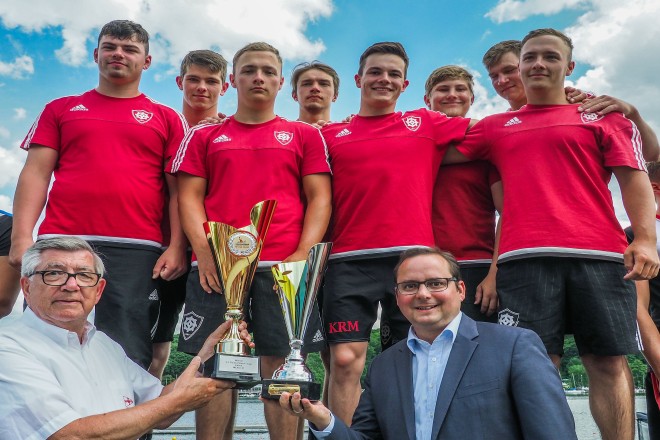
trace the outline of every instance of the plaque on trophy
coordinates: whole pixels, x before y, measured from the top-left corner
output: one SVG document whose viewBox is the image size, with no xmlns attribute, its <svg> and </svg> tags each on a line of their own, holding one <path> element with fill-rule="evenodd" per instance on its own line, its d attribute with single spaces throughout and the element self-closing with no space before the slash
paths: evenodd
<svg viewBox="0 0 660 440">
<path fill-rule="evenodd" d="M 283 392 L 300 392 L 302 396 L 311 400 L 318 400 L 320 396 L 321 386 L 313 381 L 313 375 L 304 362 L 302 351 L 303 342 L 316 299 L 328 261 L 332 243 L 319 243 L 311 247 L 307 260 L 294 262 L 282 263 L 271 266 L 289 339 L 291 350 L 284 363 L 274 373 L 272 379 L 262 381 L 262 397 L 273 400 L 278 399 Z"/>
<path fill-rule="evenodd" d="M 211 374 L 212 378 L 235 381 L 237 388 L 251 388 L 261 381 L 258 356 L 251 356 L 250 348 L 241 337 L 238 329 L 239 323 L 243 316 L 243 305 L 256 271 L 261 251 L 277 202 L 273 200 L 266 200 L 255 204 L 250 213 L 250 225 L 238 228 L 223 223 L 209 221 L 204 223 L 204 227 L 214 260 L 222 290 L 226 300 L 227 308 L 224 319 L 232 321 L 230 329 L 215 347 L 214 368 Z"/>
</svg>

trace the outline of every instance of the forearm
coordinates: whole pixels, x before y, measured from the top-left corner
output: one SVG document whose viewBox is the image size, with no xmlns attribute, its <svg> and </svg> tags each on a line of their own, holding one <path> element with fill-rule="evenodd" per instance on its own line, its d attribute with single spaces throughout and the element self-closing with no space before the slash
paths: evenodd
<svg viewBox="0 0 660 440">
<path fill-rule="evenodd" d="M 321 242 L 327 229 L 329 223 L 331 212 L 331 204 L 329 199 L 326 201 L 317 199 L 312 202 L 310 202 L 305 213 L 303 227 L 298 247 L 298 249 L 306 252 L 315 244 Z"/>
<path fill-rule="evenodd" d="M 655 202 L 651 186 L 649 183 L 647 175 L 642 171 L 624 167 L 616 167 L 613 169 L 620 186 L 624 207 L 630 221 L 633 232 L 635 237 L 634 242 L 651 242 L 655 248 L 656 239 L 655 224 Z"/>
<path fill-rule="evenodd" d="M 14 197 L 13 210 L 12 242 L 24 240 L 31 241 L 32 239 L 34 228 L 43 209 L 46 202 L 48 189 L 50 182 L 50 176 L 46 177 L 32 172 L 28 169 L 24 168 L 19 177 Z"/>
<path fill-rule="evenodd" d="M 185 252 L 185 251 L 188 246 L 188 241 L 184 233 L 180 219 L 178 199 L 179 201 L 179 195 L 175 176 L 166 175 L 166 179 L 168 187 L 169 197 L 169 202 L 168 209 L 170 229 L 170 247 L 175 247 Z"/>
<path fill-rule="evenodd" d="M 303 177 L 303 187 L 307 203 L 301 234 L 297 248 L 294 254 L 297 258 L 302 257 L 304 259 L 312 246 L 317 243 L 321 242 L 327 229 L 330 219 L 332 207 L 331 206 L 331 189 L 330 176 L 327 174 L 316 174 Z"/>
<path fill-rule="evenodd" d="M 209 253 L 209 247 L 205 232 L 204 233 L 203 223 L 208 221 L 204 205 L 204 197 L 205 187 L 201 188 L 194 184 L 192 185 L 185 179 L 179 181 L 178 202 L 178 218 L 182 228 L 194 251 L 198 255 L 202 254 L 205 255 Z"/>
<path fill-rule="evenodd" d="M 631 106 L 632 110 L 627 114 L 625 116 L 635 123 L 639 131 L 642 142 L 642 150 L 643 156 L 646 161 L 657 161 L 660 154 L 660 147 L 657 136 L 653 130 L 640 115 L 636 108 Z"/>
<path fill-rule="evenodd" d="M 499 252 L 499 246 L 501 234 L 502 217 L 500 216 L 497 221 L 493 252 L 492 258 L 489 270 L 489 274 L 495 274 L 497 271 L 497 263 Z"/>
<path fill-rule="evenodd" d="M 176 400 L 167 396 L 163 396 L 131 408 L 81 418 L 65 426 L 48 439 L 53 440 L 71 440 L 75 439 L 86 440 L 115 440 L 135 439 L 157 427 L 162 428 L 167 427 L 177 419 L 185 410 Z"/>
</svg>

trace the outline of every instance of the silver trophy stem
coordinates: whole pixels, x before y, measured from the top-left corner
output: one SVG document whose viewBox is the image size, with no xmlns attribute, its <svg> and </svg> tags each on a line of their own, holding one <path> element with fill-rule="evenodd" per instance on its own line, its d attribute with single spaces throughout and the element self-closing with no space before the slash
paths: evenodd
<svg viewBox="0 0 660 440">
<path fill-rule="evenodd" d="M 287 357 L 285 363 L 278 368 L 271 377 L 276 380 L 312 381 L 312 374 L 305 364 L 301 351 L 303 341 L 299 339 L 290 340 L 291 351 Z"/>
</svg>

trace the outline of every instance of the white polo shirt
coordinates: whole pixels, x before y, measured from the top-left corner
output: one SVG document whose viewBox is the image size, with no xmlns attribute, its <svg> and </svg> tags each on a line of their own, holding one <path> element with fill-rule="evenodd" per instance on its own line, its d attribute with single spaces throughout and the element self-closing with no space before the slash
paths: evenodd
<svg viewBox="0 0 660 440">
<path fill-rule="evenodd" d="M 131 407 L 159 396 L 163 388 L 159 381 L 127 357 L 119 345 L 88 322 L 82 344 L 75 333 L 52 325 L 40 319 L 28 307 L 20 319 L 8 327 L 0 329 L 0 439 L 45 439 L 71 422 L 83 417 Z"/>
</svg>

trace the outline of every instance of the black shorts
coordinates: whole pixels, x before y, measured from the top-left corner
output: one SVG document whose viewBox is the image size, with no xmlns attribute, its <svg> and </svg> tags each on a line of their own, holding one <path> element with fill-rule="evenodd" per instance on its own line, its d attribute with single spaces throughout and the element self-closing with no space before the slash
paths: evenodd
<svg viewBox="0 0 660 440">
<path fill-rule="evenodd" d="M 393 272 L 399 256 L 377 258 L 332 262 L 328 266 L 323 298 L 323 318 L 329 343 L 369 341 L 372 328 L 377 319 L 378 303 L 382 305 L 381 324 L 381 344 L 386 348 L 407 337 L 410 324 L 401 313 L 396 303 L 394 291 L 395 283 Z"/>
<path fill-rule="evenodd" d="M 257 271 L 244 307 L 244 318 L 248 323 L 249 329 L 253 334 L 256 355 L 265 356 L 287 356 L 290 351 L 288 334 L 277 294 L 273 289 L 274 280 L 270 269 Z M 198 267 L 193 267 L 188 277 L 184 312 L 178 346 L 179 351 L 195 355 L 202 346 L 209 334 L 215 330 L 225 320 L 226 304 L 225 296 L 216 293 L 208 294 L 200 287 Z M 326 345 L 317 307 L 315 306 L 304 338 L 303 353 L 319 352 Z"/>
<path fill-rule="evenodd" d="M 13 219 L 12 216 L 3 214 L 0 210 L 0 256 L 8 256 L 9 254 L 11 242 L 12 222 Z"/>
<path fill-rule="evenodd" d="M 188 270 L 185 274 L 173 280 L 169 281 L 159 278 L 160 292 L 160 308 L 158 324 L 152 342 L 155 343 L 172 342 L 174 334 L 185 299 Z"/>
<path fill-rule="evenodd" d="M 159 281 L 152 278 L 153 268 L 161 254 L 161 249 L 152 246 L 102 242 L 89 242 L 105 263 L 107 284 L 95 311 L 95 323 L 96 327 L 122 346 L 128 357 L 144 368 L 148 368 L 152 359 L 152 338 L 157 327 L 160 304 Z"/>
<path fill-rule="evenodd" d="M 602 356 L 618 356 L 637 352 L 636 331 L 636 292 L 634 282 L 623 280 L 626 270 L 622 263 L 594 259 L 559 257 L 532 257 L 498 264 L 497 287 L 500 302 L 499 323 L 532 329 L 540 336 L 549 354 L 563 355 L 564 334 L 574 333 L 579 355 L 592 354 Z"/>
<path fill-rule="evenodd" d="M 489 316 L 481 312 L 481 304 L 474 304 L 477 286 L 485 279 L 489 271 L 490 265 L 460 265 L 460 272 L 466 288 L 465 298 L 461 306 L 461 311 L 466 315 L 476 321 L 498 323 L 498 317 L 496 312 Z"/>
</svg>

